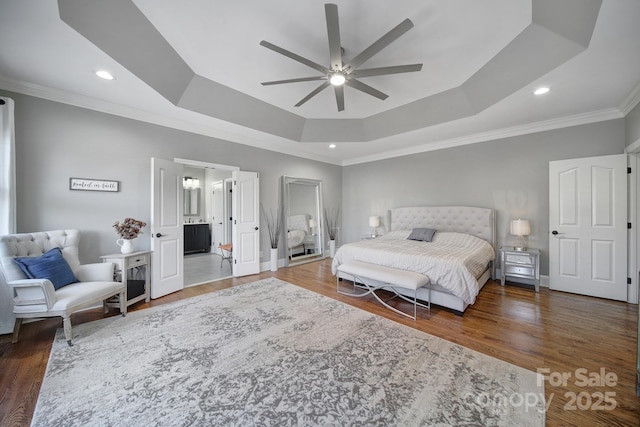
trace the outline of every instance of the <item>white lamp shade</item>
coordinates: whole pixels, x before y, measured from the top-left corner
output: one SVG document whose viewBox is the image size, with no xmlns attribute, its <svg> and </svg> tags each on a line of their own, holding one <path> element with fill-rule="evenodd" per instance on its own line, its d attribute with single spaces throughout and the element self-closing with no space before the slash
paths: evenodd
<svg viewBox="0 0 640 427">
<path fill-rule="evenodd" d="M 517 219 L 510 222 L 510 234 L 518 236 L 528 236 L 531 232 L 529 220 Z"/>
<path fill-rule="evenodd" d="M 317 224 L 315 219 L 310 219 L 309 222 L 309 227 L 312 228 L 316 227 Z"/>
<path fill-rule="evenodd" d="M 376 228 L 380 226 L 380 221 L 378 216 L 370 216 L 369 219 L 369 226 L 373 228 Z"/>
</svg>

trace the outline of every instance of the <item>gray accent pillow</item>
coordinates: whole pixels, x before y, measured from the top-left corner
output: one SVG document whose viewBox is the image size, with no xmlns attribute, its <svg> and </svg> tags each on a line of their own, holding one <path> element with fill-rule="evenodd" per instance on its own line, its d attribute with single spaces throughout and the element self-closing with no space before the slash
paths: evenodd
<svg viewBox="0 0 640 427">
<path fill-rule="evenodd" d="M 412 240 L 416 240 L 420 241 L 431 242 L 437 230 L 429 228 L 414 228 L 410 234 L 407 239 Z"/>
</svg>

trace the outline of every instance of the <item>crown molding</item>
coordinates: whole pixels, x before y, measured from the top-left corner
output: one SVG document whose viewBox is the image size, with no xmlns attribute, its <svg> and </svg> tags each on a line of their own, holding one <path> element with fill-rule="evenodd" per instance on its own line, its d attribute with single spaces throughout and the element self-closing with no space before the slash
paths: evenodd
<svg viewBox="0 0 640 427">
<path fill-rule="evenodd" d="M 626 97 L 622 103 L 619 108 L 622 112 L 625 117 L 640 103 L 640 81 L 633 89 L 630 94 Z"/>
<path fill-rule="evenodd" d="M 602 110 L 560 118 L 512 127 L 497 130 L 493 131 L 433 142 L 399 150 L 395 150 L 375 155 L 365 156 L 341 162 L 343 166 L 348 166 L 410 155 L 471 144 L 519 136 L 598 122 L 622 118 L 624 117 L 621 111 L 615 108 Z"/>
<path fill-rule="evenodd" d="M 312 155 L 303 150 L 298 150 L 287 140 L 281 137 L 279 142 L 276 137 L 255 130 L 242 128 L 242 132 L 254 133 L 257 137 L 221 129 L 222 126 L 229 127 L 239 127 L 223 121 L 206 117 L 206 121 L 220 121 L 220 126 L 175 118 L 161 114 L 147 111 L 79 94 L 30 83 L 13 81 L 0 76 L 0 89 L 35 97 L 125 118 L 162 126 L 262 149 L 307 159 L 340 166 L 340 161 L 327 157 Z M 258 138 L 261 134 L 265 138 Z"/>
<path fill-rule="evenodd" d="M 247 132 L 265 136 L 261 138 L 241 134 L 198 122 L 179 119 L 87 96 L 29 83 L 13 81 L 0 76 L 0 88 L 6 90 L 95 111 L 211 137 L 279 153 L 340 166 L 347 166 L 378 161 L 426 152 L 512 137 L 609 120 L 622 118 L 640 102 L 640 83 L 625 100 L 623 109 L 613 108 L 528 124 L 444 140 L 440 140 L 403 149 L 359 157 L 341 161 L 332 158 L 310 154 L 301 150 L 295 150 L 295 144 L 288 140 L 274 141 L 274 137 L 257 131 L 242 128 Z M 221 126 L 235 126 L 222 121 Z"/>
</svg>

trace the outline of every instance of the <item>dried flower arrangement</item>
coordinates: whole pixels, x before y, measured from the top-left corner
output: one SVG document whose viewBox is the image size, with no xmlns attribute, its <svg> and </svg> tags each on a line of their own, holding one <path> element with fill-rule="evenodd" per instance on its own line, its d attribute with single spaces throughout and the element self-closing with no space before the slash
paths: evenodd
<svg viewBox="0 0 640 427">
<path fill-rule="evenodd" d="M 125 218 L 123 222 L 116 221 L 113 225 L 113 227 L 116 231 L 116 232 L 122 239 L 129 240 L 136 238 L 139 234 L 143 234 L 141 229 L 148 225 L 144 222 L 131 218 Z"/>
</svg>

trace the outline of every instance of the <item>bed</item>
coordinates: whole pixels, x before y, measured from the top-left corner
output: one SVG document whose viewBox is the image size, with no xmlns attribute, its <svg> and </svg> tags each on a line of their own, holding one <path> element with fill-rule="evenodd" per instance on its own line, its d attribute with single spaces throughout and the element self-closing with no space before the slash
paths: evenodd
<svg viewBox="0 0 640 427">
<path fill-rule="evenodd" d="M 298 215 L 292 215 L 287 217 L 287 246 L 289 249 L 289 256 L 294 256 L 304 254 L 306 253 L 305 244 L 310 231 L 309 228 L 309 220 L 310 216 L 306 214 L 300 214 Z"/>
<path fill-rule="evenodd" d="M 445 206 L 443 207 L 407 207 L 393 209 L 387 212 L 386 223 L 389 231 L 382 236 L 375 239 L 368 239 L 343 245 L 338 249 L 332 262 L 332 272 L 339 277 L 351 280 L 348 276 L 341 276 L 337 269 L 343 262 L 360 261 L 408 271 L 414 271 L 428 276 L 431 280 L 431 302 L 426 289 L 418 290 L 417 299 L 451 309 L 458 314 L 462 314 L 469 305 L 473 304 L 482 287 L 495 274 L 496 218 L 494 209 L 463 206 Z M 437 230 L 431 242 L 407 239 L 415 228 L 428 228 Z M 398 292 L 405 293 L 401 288 Z"/>
</svg>

